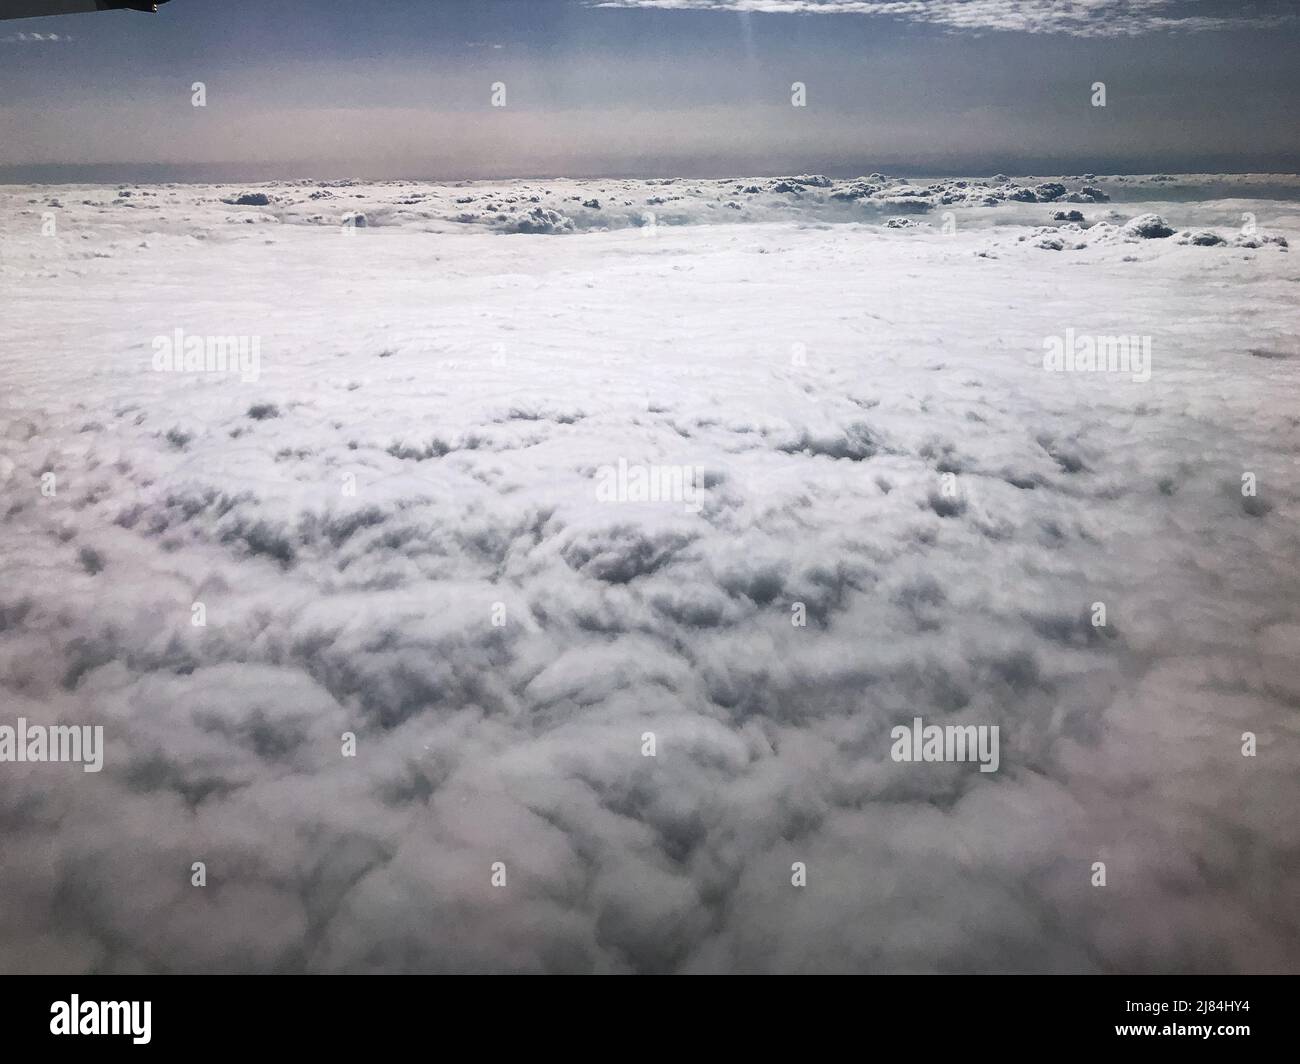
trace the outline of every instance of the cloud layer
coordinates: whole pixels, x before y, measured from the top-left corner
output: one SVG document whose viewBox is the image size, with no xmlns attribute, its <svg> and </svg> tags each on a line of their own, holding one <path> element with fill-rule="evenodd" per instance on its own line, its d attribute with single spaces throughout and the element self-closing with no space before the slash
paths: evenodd
<svg viewBox="0 0 1300 1064">
<path fill-rule="evenodd" d="M 1081 37 L 1134 36 L 1161 31 L 1192 32 L 1277 25 L 1296 20 L 1295 12 L 1258 13 L 1255 9 L 1237 13 L 1204 14 L 1204 5 L 1193 0 L 1080 0 L 1068 4 L 1053 0 L 594 0 L 594 6 L 616 8 L 651 8 L 665 10 L 705 10 L 781 14 L 849 14 L 885 17 L 967 31 L 1006 31 L 1039 34 L 1064 34 Z"/>
<path fill-rule="evenodd" d="M 1300 777 L 1295 756 L 1300 679 L 1294 269 L 1274 230 L 1300 236 L 1294 204 L 1273 199 L 1194 202 L 1195 182 L 1135 181 L 1141 202 L 1061 202 L 1051 181 L 997 182 L 1034 199 L 961 200 L 896 217 L 849 201 L 911 186 L 872 175 L 859 182 L 559 182 L 482 185 L 280 183 L 257 190 L 195 186 L 6 188 L 1 414 L 0 673 L 5 714 L 105 727 L 105 767 L 0 764 L 0 969 L 7 971 L 1295 971 L 1300 960 Z M 889 729 L 914 718 L 1001 728 L 1000 768 L 892 762 Z M 1152 379 L 1045 372 L 1044 339 L 1064 331 L 1152 335 Z M 260 337 L 259 378 L 153 371 L 152 338 L 174 331 Z M 699 506 L 601 500 L 599 470 L 619 463 L 704 469 Z M 537 211 L 611 222 L 521 234 L 483 221 Z M 1141 235 L 1123 223 L 1155 210 L 1174 229 L 1221 234 L 1215 246 Z M 1260 217 L 1255 245 L 1234 238 L 1243 209 Z"/>
</svg>

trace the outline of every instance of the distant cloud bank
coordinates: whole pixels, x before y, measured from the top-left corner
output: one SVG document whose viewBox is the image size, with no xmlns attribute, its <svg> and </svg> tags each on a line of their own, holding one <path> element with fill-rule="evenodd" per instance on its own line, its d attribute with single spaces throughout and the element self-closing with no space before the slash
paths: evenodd
<svg viewBox="0 0 1300 1064">
<path fill-rule="evenodd" d="M 1065 5 L 1055 0 L 590 0 L 593 6 L 609 8 L 641 8 L 799 14 L 853 14 L 888 17 L 970 31 L 1002 31 L 1094 37 L 1134 36 L 1159 31 L 1201 32 L 1222 29 L 1266 27 L 1296 21 L 1296 12 L 1261 14 L 1254 12 L 1206 15 L 1201 0 L 1083 0 Z"/>
</svg>

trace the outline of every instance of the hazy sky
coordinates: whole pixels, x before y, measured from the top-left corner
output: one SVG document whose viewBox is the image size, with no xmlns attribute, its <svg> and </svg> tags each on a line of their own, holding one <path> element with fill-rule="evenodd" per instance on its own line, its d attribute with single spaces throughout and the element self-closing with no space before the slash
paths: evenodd
<svg viewBox="0 0 1300 1064">
<path fill-rule="evenodd" d="M 813 171 L 845 176 L 882 169 L 945 173 L 1300 169 L 1300 25 L 1294 0 L 1255 4 L 1207 0 L 390 0 L 381 4 L 332 0 L 174 0 L 154 16 L 121 12 L 0 23 L 0 180 L 340 176 L 462 177 L 559 174 L 726 175 Z M 791 82 L 807 83 L 808 107 L 791 107 Z M 190 105 L 194 81 L 206 83 L 207 108 Z M 507 85 L 507 107 L 491 107 L 492 83 Z M 1106 108 L 1089 103 L 1095 80 L 1107 85 Z"/>
</svg>

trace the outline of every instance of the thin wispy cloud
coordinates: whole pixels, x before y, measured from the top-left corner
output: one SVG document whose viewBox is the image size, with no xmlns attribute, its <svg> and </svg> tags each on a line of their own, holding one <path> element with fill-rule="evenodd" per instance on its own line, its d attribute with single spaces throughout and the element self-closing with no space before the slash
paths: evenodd
<svg viewBox="0 0 1300 1064">
<path fill-rule="evenodd" d="M 1040 34 L 1062 34 L 1080 37 L 1134 36 L 1155 32 L 1199 32 L 1238 28 L 1262 28 L 1296 21 L 1296 12 L 1262 13 L 1248 8 L 1239 12 L 1207 14 L 1206 5 L 1198 0 L 1077 0 L 1068 4 L 1053 0 L 590 0 L 595 7 L 719 11 L 778 14 L 844 14 L 885 17 L 970 31 L 1007 31 Z"/>
<path fill-rule="evenodd" d="M 15 34 L 0 37 L 0 43 L 7 44 L 40 43 L 65 43 L 73 40 L 68 34 L 46 33 L 36 33 L 20 32 Z"/>
</svg>

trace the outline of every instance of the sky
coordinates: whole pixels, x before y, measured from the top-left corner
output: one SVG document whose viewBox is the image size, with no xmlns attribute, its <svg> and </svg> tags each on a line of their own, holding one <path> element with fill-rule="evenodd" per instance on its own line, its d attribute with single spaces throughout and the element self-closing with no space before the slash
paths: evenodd
<svg viewBox="0 0 1300 1064">
<path fill-rule="evenodd" d="M 1294 171 L 1300 168 L 1300 17 L 1292 0 L 1254 3 L 1202 0 L 427 0 L 351 3 L 340 0 L 173 0 L 156 15 L 119 12 L 0 22 L 0 180 L 245 180 L 300 177 L 725 176 L 812 172 L 847 177 L 876 170 L 942 174 L 1203 171 Z M 806 107 L 791 106 L 792 83 L 806 84 Z M 1092 106 L 1093 83 L 1106 84 L 1106 107 Z M 191 105 L 194 82 L 205 83 L 206 107 Z M 505 107 L 491 106 L 495 83 L 506 85 Z"/>
</svg>

